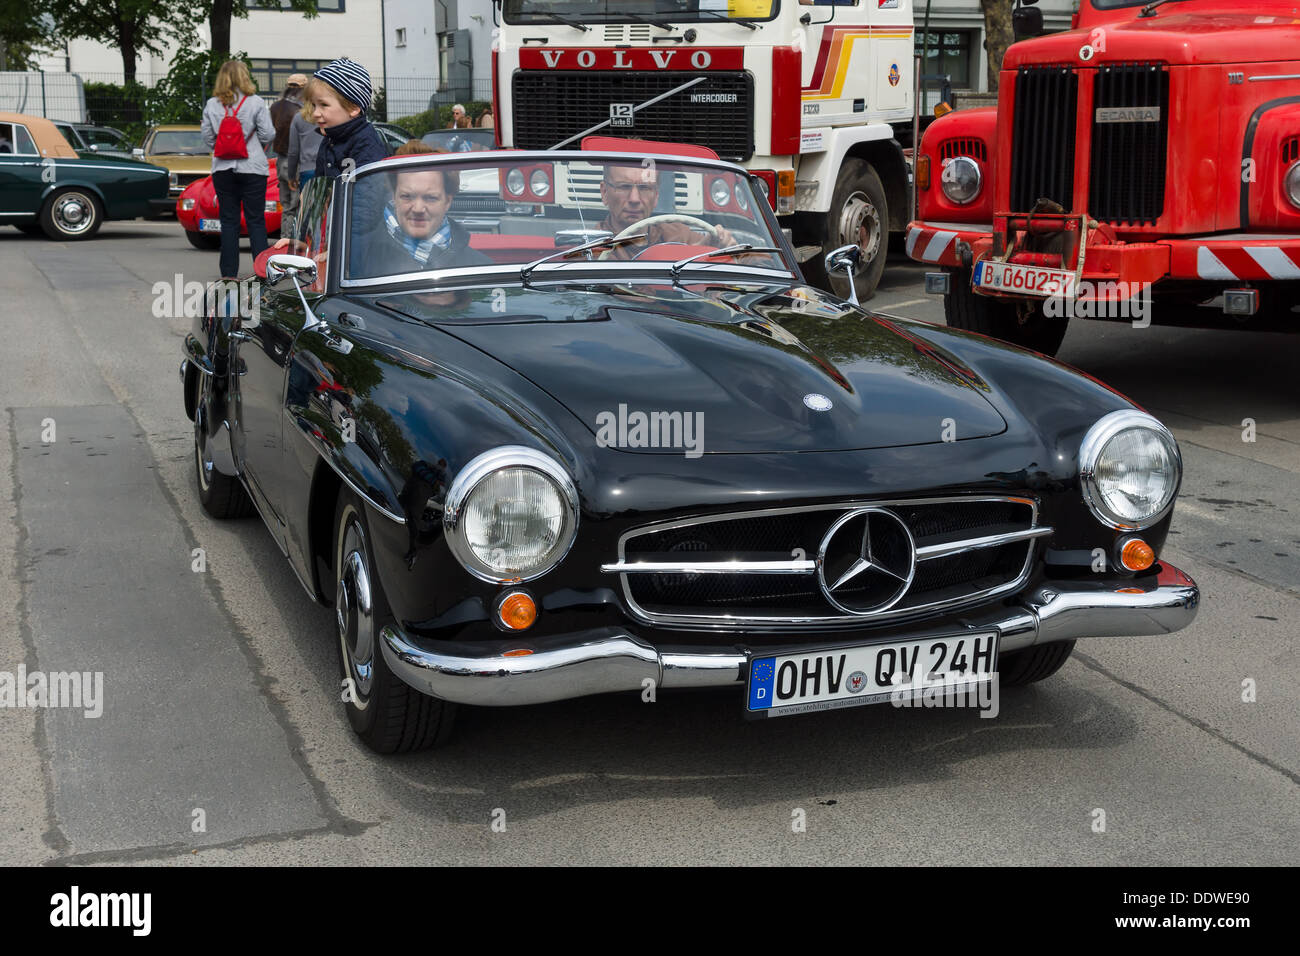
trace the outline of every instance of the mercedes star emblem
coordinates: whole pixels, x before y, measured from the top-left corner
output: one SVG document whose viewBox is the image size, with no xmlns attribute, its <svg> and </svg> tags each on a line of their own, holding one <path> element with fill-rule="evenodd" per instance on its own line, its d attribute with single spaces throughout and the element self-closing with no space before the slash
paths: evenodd
<svg viewBox="0 0 1300 956">
<path fill-rule="evenodd" d="M 848 614 L 867 615 L 887 610 L 901 599 L 912 582 L 916 566 L 916 548 L 911 532 L 901 518 L 885 508 L 865 507 L 848 512 L 834 522 L 822 540 L 816 562 L 820 586 L 827 600 L 838 609 Z"/>
</svg>

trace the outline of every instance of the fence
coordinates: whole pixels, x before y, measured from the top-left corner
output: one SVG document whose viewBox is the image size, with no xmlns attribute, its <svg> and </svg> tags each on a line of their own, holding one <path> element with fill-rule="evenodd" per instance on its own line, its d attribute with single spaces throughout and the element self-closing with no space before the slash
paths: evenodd
<svg viewBox="0 0 1300 956">
<path fill-rule="evenodd" d="M 75 89 L 75 84 L 49 81 L 67 74 L 44 74 L 43 95 L 25 100 L 26 111 L 55 118 L 120 128 L 133 142 L 140 142 L 149 126 L 158 123 L 199 123 L 201 111 L 212 91 L 204 85 L 190 90 L 171 88 L 164 100 L 157 88 L 166 75 L 137 74 L 134 85 L 125 85 L 122 74 L 81 73 L 82 90 Z M 460 102 L 474 121 L 491 102 L 491 81 L 465 82 L 453 88 L 441 87 L 435 77 L 393 77 L 385 85 L 377 85 L 368 115 L 375 121 L 399 122 L 415 136 L 449 125 L 452 107 Z M 279 96 L 282 90 L 258 90 L 270 102 Z M 80 94 L 84 89 L 84 116 Z"/>
</svg>

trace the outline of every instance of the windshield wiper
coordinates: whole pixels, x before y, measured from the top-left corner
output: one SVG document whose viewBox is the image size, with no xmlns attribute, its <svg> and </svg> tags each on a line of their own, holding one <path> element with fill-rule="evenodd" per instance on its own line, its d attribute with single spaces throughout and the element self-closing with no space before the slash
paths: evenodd
<svg viewBox="0 0 1300 956">
<path fill-rule="evenodd" d="M 587 32 L 590 28 L 584 24 L 576 20 L 553 13 L 547 12 L 531 12 L 533 16 L 540 18 L 544 18 L 549 21 L 559 23 L 578 29 L 583 32 Z"/>
<path fill-rule="evenodd" d="M 716 11 L 702 10 L 692 11 L 701 16 L 709 16 L 715 19 L 719 19 L 731 23 L 735 23 L 745 27 L 751 30 L 757 30 L 756 25 L 748 20 L 742 19 L 736 19 Z"/>
<path fill-rule="evenodd" d="M 783 250 L 773 247 L 757 247 L 750 243 L 743 243 L 716 249 L 712 249 L 707 252 L 699 253 L 678 261 L 674 263 L 670 270 L 675 284 L 683 268 L 693 262 L 714 256 L 741 253 L 779 253 Z"/>
<path fill-rule="evenodd" d="M 618 14 L 621 17 L 626 17 L 643 23 L 647 23 L 653 25 L 670 32 L 676 29 L 671 23 L 661 18 L 640 14 L 627 12 Z"/>
<path fill-rule="evenodd" d="M 523 286 L 528 287 L 528 279 L 534 269 L 544 263 L 594 249 L 604 247 L 615 248 L 633 241 L 645 239 L 647 235 L 645 233 L 621 237 L 606 236 L 581 245 L 567 248 L 543 257 L 524 266 L 519 273 Z"/>
<path fill-rule="evenodd" d="M 1155 10 L 1170 0 L 1153 0 L 1153 2 L 1148 3 L 1139 11 L 1138 18 L 1149 18 L 1155 16 Z"/>
</svg>

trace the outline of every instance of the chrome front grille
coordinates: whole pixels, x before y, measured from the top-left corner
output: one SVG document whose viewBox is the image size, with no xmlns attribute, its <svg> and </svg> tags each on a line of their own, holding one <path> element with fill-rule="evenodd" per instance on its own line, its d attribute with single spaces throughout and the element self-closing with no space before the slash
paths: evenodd
<svg viewBox="0 0 1300 956">
<path fill-rule="evenodd" d="M 976 604 L 1019 587 L 1029 575 L 1036 541 L 1053 530 L 1039 525 L 1036 501 L 1021 497 L 959 497 L 875 502 L 868 501 L 723 514 L 650 525 L 627 532 L 620 538 L 618 560 L 602 566 L 605 572 L 619 574 L 625 599 L 633 614 L 646 622 L 667 625 L 804 625 L 865 623 Z M 865 573 L 852 574 L 870 547 L 866 540 L 876 541 Z M 898 596 L 884 605 L 885 596 L 874 593 L 882 587 Z M 915 560 L 906 565 L 903 552 L 910 548 Z M 891 592 L 891 576 L 899 582 Z"/>
</svg>

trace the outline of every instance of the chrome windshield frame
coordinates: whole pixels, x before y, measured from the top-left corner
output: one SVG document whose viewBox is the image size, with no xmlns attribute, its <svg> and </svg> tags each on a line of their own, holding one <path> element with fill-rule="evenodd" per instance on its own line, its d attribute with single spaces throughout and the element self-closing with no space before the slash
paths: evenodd
<svg viewBox="0 0 1300 956">
<path fill-rule="evenodd" d="M 345 278 L 352 235 L 351 220 L 354 187 L 361 178 L 374 171 L 393 172 L 409 166 L 489 164 L 499 155 L 501 164 L 522 165 L 565 162 L 642 164 L 647 154 L 626 152 L 570 150 L 494 150 L 485 152 L 448 154 L 417 154 L 401 157 L 391 157 L 364 165 L 340 183 L 344 188 L 340 200 L 348 216 L 340 216 L 339 240 L 331 254 L 339 291 L 363 290 L 396 285 L 444 283 L 450 288 L 481 284 L 483 277 L 501 276 L 501 284 L 522 284 L 521 270 L 530 263 L 501 264 L 364 278 Z M 773 246 L 780 249 L 784 266 L 797 263 L 794 252 L 771 212 L 767 198 L 753 186 L 750 170 L 722 159 L 654 153 L 651 158 L 668 166 L 684 166 L 730 173 L 745 181 L 756 204 L 754 222 L 768 232 Z M 661 275 L 669 282 L 671 262 L 605 261 L 571 264 L 565 272 L 568 279 L 595 275 L 601 281 L 622 278 L 653 278 Z M 734 263 L 703 263 L 689 267 L 693 270 L 697 268 L 710 275 L 731 274 L 759 281 L 779 281 L 802 284 L 803 278 L 798 268 L 766 269 Z"/>
</svg>

